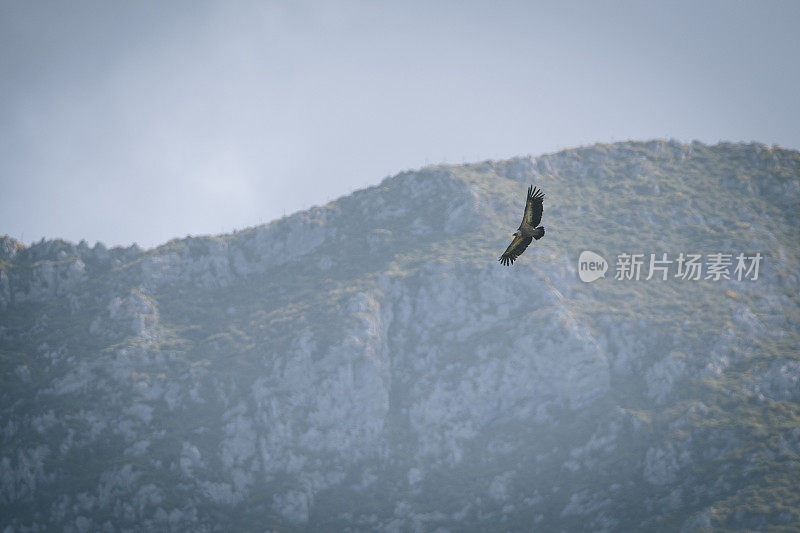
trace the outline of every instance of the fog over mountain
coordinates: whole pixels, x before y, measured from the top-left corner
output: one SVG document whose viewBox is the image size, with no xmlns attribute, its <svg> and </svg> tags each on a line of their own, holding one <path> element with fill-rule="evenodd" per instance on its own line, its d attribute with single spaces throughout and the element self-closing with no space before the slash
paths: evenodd
<svg viewBox="0 0 800 533">
<path fill-rule="evenodd" d="M 754 143 L 713 145 L 652 141 L 596 145 L 547 155 L 407 171 L 333 202 L 234 234 L 180 238 L 150 250 L 48 240 L 27 247 L 7 236 L 0 241 L 0 531 L 599 531 L 800 528 L 800 210 L 800 152 Z M 509 269 L 496 262 L 519 223 L 528 184 L 543 188 L 545 238 L 536 242 Z M 578 255 L 588 249 L 608 260 L 606 277 L 586 284 L 578 278 Z M 679 254 L 700 254 L 705 262 L 700 280 L 677 276 Z M 619 257 L 642 253 L 641 279 L 615 279 Z M 728 278 L 709 275 L 713 254 L 731 254 Z M 737 255 L 762 258 L 758 269 L 736 279 Z M 669 259 L 667 278 L 648 276 L 651 256 Z"/>
</svg>

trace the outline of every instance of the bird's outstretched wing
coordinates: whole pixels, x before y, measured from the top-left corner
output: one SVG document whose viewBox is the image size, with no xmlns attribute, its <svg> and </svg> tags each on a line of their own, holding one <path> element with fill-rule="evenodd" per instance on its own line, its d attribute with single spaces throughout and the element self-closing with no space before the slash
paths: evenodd
<svg viewBox="0 0 800 533">
<path fill-rule="evenodd" d="M 541 222 L 543 211 L 543 204 L 544 194 L 540 189 L 529 186 L 527 194 L 526 205 L 523 219 L 523 223 L 536 228 Z"/>
<path fill-rule="evenodd" d="M 508 266 L 514 263 L 514 262 L 525 250 L 532 241 L 532 237 L 516 236 L 503 254 L 500 256 L 499 261 L 504 265 Z"/>
</svg>

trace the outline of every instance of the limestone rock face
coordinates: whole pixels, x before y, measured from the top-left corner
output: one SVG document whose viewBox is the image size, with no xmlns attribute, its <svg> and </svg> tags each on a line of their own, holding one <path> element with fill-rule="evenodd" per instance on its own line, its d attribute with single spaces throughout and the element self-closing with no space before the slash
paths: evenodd
<svg viewBox="0 0 800 533">
<path fill-rule="evenodd" d="M 30 267 L 30 277 L 27 284 L 20 287 L 14 292 L 15 301 L 21 302 L 32 301 L 44 301 L 50 298 L 64 295 L 76 289 L 80 284 L 86 280 L 86 265 L 79 259 L 56 262 L 49 260 L 43 260 Z"/>
<path fill-rule="evenodd" d="M 30 246 L 0 237 L 0 530 L 16 531 L 262 531 L 608 531 L 800 528 L 800 497 L 785 488 L 798 485 L 800 384 L 797 228 L 800 224 L 800 153 L 754 144 L 712 146 L 656 141 L 599 145 L 542 156 L 405 172 L 331 203 L 235 234 L 177 239 L 151 250 L 43 240 Z M 765 258 L 758 280 L 614 280 L 616 253 L 761 252 Z M 531 182 L 544 189 L 546 238 L 535 242 L 510 269 L 496 262 L 521 218 L 525 191 Z M 584 284 L 577 275 L 577 257 L 589 249 L 610 260 L 607 278 Z"/>
<path fill-rule="evenodd" d="M 94 319 L 89 328 L 89 333 L 108 339 L 115 339 L 119 340 L 131 337 L 149 341 L 156 340 L 158 333 L 158 310 L 155 302 L 140 289 L 132 289 L 122 297 L 116 296 L 109 301 L 106 311 Z"/>
</svg>

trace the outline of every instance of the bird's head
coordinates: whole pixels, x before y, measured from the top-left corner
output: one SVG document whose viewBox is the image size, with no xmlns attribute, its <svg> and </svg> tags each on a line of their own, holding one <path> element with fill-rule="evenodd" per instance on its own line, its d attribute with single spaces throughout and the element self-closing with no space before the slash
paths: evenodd
<svg viewBox="0 0 800 533">
<path fill-rule="evenodd" d="M 522 234 L 520 230 L 518 230 L 512 234 L 513 236 L 518 237 L 516 236 L 521 236 Z"/>
</svg>

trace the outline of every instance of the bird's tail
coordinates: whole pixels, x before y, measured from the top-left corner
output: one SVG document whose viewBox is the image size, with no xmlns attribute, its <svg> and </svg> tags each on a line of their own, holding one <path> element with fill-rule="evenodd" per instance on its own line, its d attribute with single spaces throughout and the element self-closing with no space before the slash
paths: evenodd
<svg viewBox="0 0 800 533">
<path fill-rule="evenodd" d="M 538 240 L 542 238 L 545 234 L 545 228 L 542 226 L 535 228 L 535 232 L 533 234 L 534 239 Z"/>
</svg>

